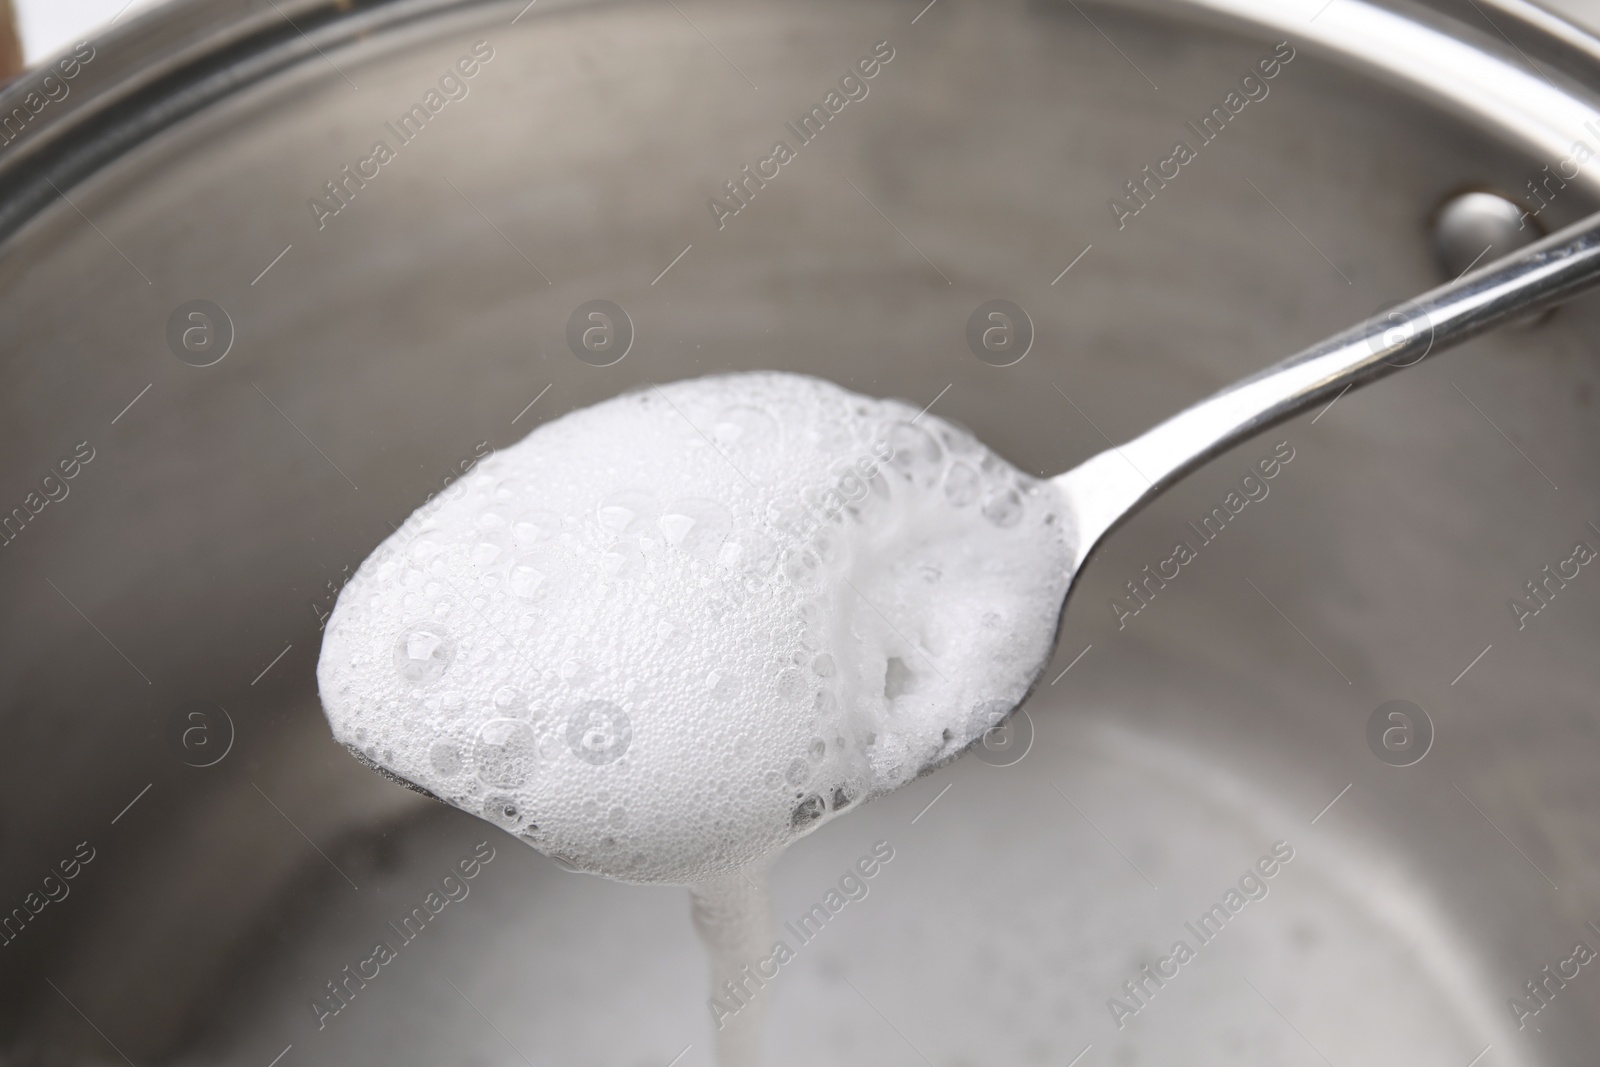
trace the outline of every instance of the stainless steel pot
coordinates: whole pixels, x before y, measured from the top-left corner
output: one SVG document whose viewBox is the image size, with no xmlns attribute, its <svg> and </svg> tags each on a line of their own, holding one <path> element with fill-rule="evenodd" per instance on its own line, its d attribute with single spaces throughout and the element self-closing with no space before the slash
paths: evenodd
<svg viewBox="0 0 1600 1067">
<path fill-rule="evenodd" d="M 709 1063 L 712 1021 L 682 893 L 576 878 L 487 825 L 380 780 L 330 742 L 314 689 L 320 623 L 347 572 L 429 495 L 544 420 L 643 383 L 733 369 L 784 368 L 935 406 L 1029 469 L 1054 474 L 1268 360 L 1437 282 L 1438 207 L 1462 189 L 1499 190 L 1549 229 L 1596 209 L 1600 160 L 1571 162 L 1576 141 L 1600 153 L 1600 42 L 1516 0 L 1367 3 L 1351 0 L 789 4 L 222 0 L 175 4 L 96 39 L 72 76 L 34 72 L 0 97 L 18 132 L 0 151 L 0 410 L 4 723 L 0 856 L 0 1063 Z M 778 919 L 827 916 L 764 987 L 775 1063 L 1579 1064 L 1600 1041 L 1600 931 L 1600 746 L 1594 707 L 1600 578 L 1574 545 L 1600 546 L 1592 301 L 1529 328 L 1483 339 L 1221 458 L 1115 535 L 1075 596 L 1053 665 L 1015 735 L 802 841 L 776 868 Z M 1009 367 L 967 344 L 968 317 L 993 298 L 1025 310 L 1032 348 Z M 623 308 L 632 348 L 614 364 L 567 340 L 573 313 L 600 298 Z M 859 899 L 829 911 L 827 894 L 878 841 L 893 851 Z M 1228 495 L 1273 450 L 1287 455 L 1266 496 L 1234 511 Z M 465 897 L 427 896 L 477 857 Z M 1196 551 L 1172 576 L 1175 541 Z"/>
</svg>

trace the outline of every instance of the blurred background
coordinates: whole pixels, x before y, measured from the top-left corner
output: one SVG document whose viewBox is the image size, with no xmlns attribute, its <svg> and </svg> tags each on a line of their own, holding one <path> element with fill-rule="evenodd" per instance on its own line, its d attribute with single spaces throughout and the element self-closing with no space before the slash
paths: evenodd
<svg viewBox="0 0 1600 1067">
<path fill-rule="evenodd" d="M 1575 139 L 1600 139 L 1600 43 L 1553 26 L 1520 0 L 545 0 L 215 0 L 161 5 L 15 0 L 25 54 L 39 59 L 90 33 L 98 54 L 0 153 L 0 508 L 23 502 L 78 444 L 94 459 L 0 554 L 0 1061 L 8 1067 L 424 1063 L 434 1067 L 710 1067 L 710 1013 L 684 892 L 575 877 L 496 826 L 383 781 L 331 741 L 315 688 L 321 622 L 349 573 L 463 462 L 567 412 L 654 381 L 762 367 L 808 372 L 963 423 L 1024 470 L 1058 473 L 1242 375 L 1437 283 L 1515 239 L 1522 210 L 1553 230 L 1600 208 L 1600 161 L 1553 178 Z M 881 839 L 896 858 L 770 988 L 773 1063 L 969 1066 L 1548 1067 L 1590 1063 L 1600 1042 L 1600 966 L 1575 961 L 1574 944 L 1600 945 L 1600 579 L 1590 566 L 1521 630 L 1506 601 L 1600 533 L 1600 309 L 1592 297 L 1448 353 L 1219 457 L 1119 530 L 1085 572 L 1014 761 L 966 758 L 797 842 L 773 872 L 779 918 L 801 915 Z M 881 39 L 897 50 L 870 89 L 722 231 L 704 204 Z M 1270 491 L 1124 628 L 1106 606 L 1282 440 L 1295 452 Z M 1106 205 L 1283 40 L 1297 55 L 1202 155 L 1120 230 Z M 495 52 L 470 86 L 329 220 L 306 207 L 480 40 Z M 1136 997 L 1127 987 L 1281 842 L 1295 857 L 1179 976 Z M 365 986 L 345 976 L 449 870 L 485 843 L 495 851 L 470 892 Z M 622 304 L 639 329 L 628 358 L 600 369 L 567 348 L 568 316 L 596 297 Z M 1003 296 L 1031 314 L 1038 342 L 1014 367 L 985 363 L 963 338 L 973 308 Z M 204 300 L 232 346 L 211 362 L 171 339 L 167 325 Z M 1368 731 L 1399 700 L 1434 741 L 1401 760 Z M 81 849 L 70 895 L 4 927 Z M 1600 4 L 1559 5 L 1600 27 Z M 323 1019 L 336 980 L 349 1002 Z"/>
<path fill-rule="evenodd" d="M 164 0 L 0 0 L 0 20 L 9 24 L 9 31 L 20 43 L 19 51 L 24 63 L 30 64 L 68 47 L 83 36 L 139 10 L 160 4 Z M 0 40 L 5 37 L 7 30 L 0 28 Z"/>
</svg>

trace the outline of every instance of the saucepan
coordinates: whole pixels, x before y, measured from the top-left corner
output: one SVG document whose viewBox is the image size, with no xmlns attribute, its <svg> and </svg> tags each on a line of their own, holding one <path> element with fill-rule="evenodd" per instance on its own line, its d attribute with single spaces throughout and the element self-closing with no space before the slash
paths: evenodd
<svg viewBox="0 0 1600 1067">
<path fill-rule="evenodd" d="M 1600 40 L 1519 0 L 1047 0 L 730 3 L 725 0 L 177 0 L 33 68 L 0 95 L 0 595 L 0 767 L 0 1061 L 19 1064 L 710 1064 L 718 1014 L 763 1002 L 771 1063 L 1567 1064 L 1600 1047 L 1600 744 L 1595 705 L 1600 614 L 1596 305 L 1581 299 L 1296 419 L 1217 458 L 1115 533 L 1080 580 L 1052 663 L 1023 712 L 958 763 L 805 838 L 772 872 L 784 946 L 725 998 L 709 997 L 684 894 L 571 874 L 492 826 L 371 775 L 331 740 L 314 686 L 322 624 L 351 571 L 416 508 L 547 419 L 646 384 L 751 368 L 810 373 L 962 423 L 1024 470 L 1052 475 L 1286 354 L 1600 207 Z"/>
</svg>

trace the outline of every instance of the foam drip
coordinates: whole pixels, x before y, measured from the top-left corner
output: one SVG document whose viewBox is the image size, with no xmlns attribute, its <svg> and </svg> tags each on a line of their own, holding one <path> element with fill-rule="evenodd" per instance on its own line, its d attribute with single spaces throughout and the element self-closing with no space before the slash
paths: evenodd
<svg viewBox="0 0 1600 1067">
<path fill-rule="evenodd" d="M 775 938 L 770 889 L 763 863 L 744 871 L 714 878 L 692 887 L 694 924 L 708 955 L 711 995 L 729 997 L 730 991 L 745 999 L 738 1011 L 719 1021 L 716 1033 L 718 1067 L 758 1067 L 761 1057 L 762 1018 L 766 1003 L 747 984 L 750 962 L 768 954 Z"/>
</svg>

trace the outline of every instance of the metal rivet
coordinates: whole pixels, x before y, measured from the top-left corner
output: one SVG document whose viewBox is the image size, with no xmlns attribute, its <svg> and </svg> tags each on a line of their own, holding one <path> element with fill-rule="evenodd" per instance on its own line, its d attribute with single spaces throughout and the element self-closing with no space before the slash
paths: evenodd
<svg viewBox="0 0 1600 1067">
<path fill-rule="evenodd" d="M 1435 217 L 1434 240 L 1440 267 L 1447 280 L 1452 280 L 1474 267 L 1481 266 L 1533 243 L 1544 236 L 1543 230 L 1519 203 L 1498 194 L 1481 191 L 1472 191 L 1453 196 L 1442 204 Z"/>
</svg>

